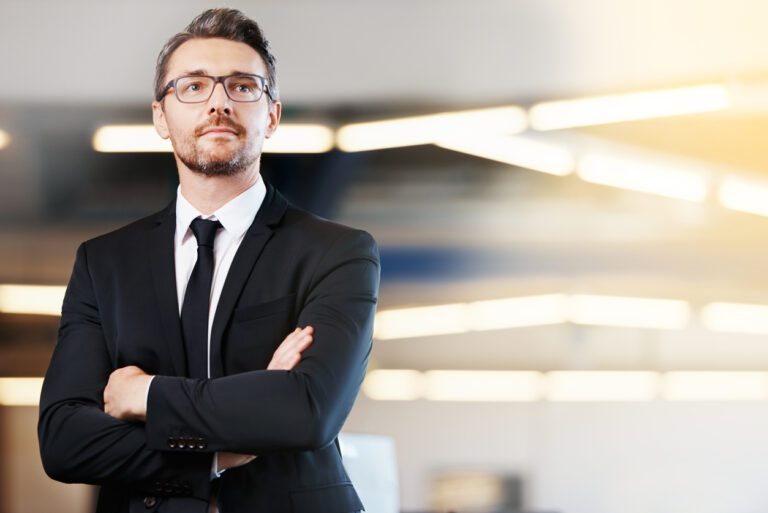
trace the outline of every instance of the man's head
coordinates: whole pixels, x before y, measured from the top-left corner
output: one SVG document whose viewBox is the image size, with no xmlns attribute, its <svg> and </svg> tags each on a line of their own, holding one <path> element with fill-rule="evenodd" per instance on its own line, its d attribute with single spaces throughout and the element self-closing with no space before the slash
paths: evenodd
<svg viewBox="0 0 768 513">
<path fill-rule="evenodd" d="M 259 158 L 264 140 L 272 135 L 279 122 L 281 110 L 276 79 L 275 60 L 270 51 L 268 43 L 257 24 L 237 10 L 221 8 L 207 10 L 194 19 L 184 30 L 170 39 L 158 55 L 155 80 L 155 100 L 152 105 L 155 128 L 162 137 L 171 139 L 177 159 L 193 172 L 211 176 L 237 174 L 250 168 Z M 215 81 L 205 77 L 233 77 Z"/>
</svg>

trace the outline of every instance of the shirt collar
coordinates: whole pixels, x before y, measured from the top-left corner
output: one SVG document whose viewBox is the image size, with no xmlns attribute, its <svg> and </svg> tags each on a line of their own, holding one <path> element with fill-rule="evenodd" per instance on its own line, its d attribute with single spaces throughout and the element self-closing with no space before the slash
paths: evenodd
<svg viewBox="0 0 768 513">
<path fill-rule="evenodd" d="M 216 219 L 220 221 L 224 230 L 228 231 L 236 238 L 242 236 L 251 225 L 266 195 L 266 188 L 263 180 L 259 174 L 256 182 L 250 187 L 208 216 L 202 214 L 183 196 L 179 185 L 177 189 L 176 214 L 176 234 L 179 242 L 183 241 L 192 220 L 199 216 L 205 219 Z"/>
</svg>

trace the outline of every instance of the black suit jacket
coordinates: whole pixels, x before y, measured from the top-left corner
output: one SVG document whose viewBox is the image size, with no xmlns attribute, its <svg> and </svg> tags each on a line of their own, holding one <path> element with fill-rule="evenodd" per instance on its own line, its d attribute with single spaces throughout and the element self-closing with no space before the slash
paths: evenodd
<svg viewBox="0 0 768 513">
<path fill-rule="evenodd" d="M 38 431 L 43 466 L 50 477 L 60 481 L 101 484 L 97 512 L 206 512 L 212 489 L 209 477 L 214 451 L 229 451 L 259 455 L 252 463 L 225 471 L 217 486 L 221 513 L 351 512 L 363 508 L 342 464 L 337 437 L 361 385 L 370 351 L 380 269 L 377 244 L 367 232 L 350 228 L 316 217 L 289 204 L 269 183 L 266 197 L 238 250 L 225 281 L 212 325 L 211 344 L 212 379 L 187 379 L 175 280 L 174 259 L 175 201 L 160 212 L 80 245 L 64 301 L 57 343 L 43 384 Z M 133 364 L 156 376 L 150 386 L 146 423 L 119 421 L 103 412 L 103 391 L 112 370 Z M 314 341 L 293 371 L 264 371 L 278 345 L 296 326 L 314 326 Z"/>
</svg>

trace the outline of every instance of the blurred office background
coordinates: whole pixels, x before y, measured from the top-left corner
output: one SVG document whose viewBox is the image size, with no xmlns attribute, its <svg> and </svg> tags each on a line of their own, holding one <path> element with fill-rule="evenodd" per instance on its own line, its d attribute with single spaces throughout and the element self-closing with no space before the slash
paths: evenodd
<svg viewBox="0 0 768 513">
<path fill-rule="evenodd" d="M 754 513 L 768 510 L 768 67 L 767 3 L 761 0 L 458 0 L 227 1 L 261 23 L 278 59 L 285 123 L 262 162 L 263 173 L 296 203 L 323 216 L 369 230 L 380 243 L 383 267 L 377 330 L 368 377 L 346 425 L 350 463 L 362 477 L 382 459 L 364 460 L 370 434 L 384 437 L 384 454 L 397 462 L 380 486 L 392 491 L 402 512 Z M 61 299 L 79 242 L 161 209 L 176 193 L 174 159 L 147 132 L 155 57 L 166 39 L 212 3 L 201 1 L 88 1 L 0 0 L 0 460 L 0 512 L 88 512 L 94 496 L 91 487 L 53 483 L 41 470 L 35 432 L 39 384 L 55 342 Z M 383 511 L 383 503 L 367 504 L 369 511 Z"/>
</svg>

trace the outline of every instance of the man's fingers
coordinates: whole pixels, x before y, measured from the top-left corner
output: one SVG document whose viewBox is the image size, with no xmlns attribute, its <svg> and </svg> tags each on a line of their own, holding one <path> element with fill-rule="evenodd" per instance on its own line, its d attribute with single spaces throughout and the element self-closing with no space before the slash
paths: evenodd
<svg viewBox="0 0 768 513">
<path fill-rule="evenodd" d="M 267 368 L 269 370 L 291 370 L 301 360 L 301 352 L 305 350 L 313 341 L 313 326 L 307 326 L 303 328 L 297 328 L 283 340 L 275 352 Z"/>
<path fill-rule="evenodd" d="M 257 456 L 253 455 L 227 452 L 218 452 L 218 470 L 224 470 L 244 465 L 254 460 Z"/>
<path fill-rule="evenodd" d="M 298 347 L 306 347 L 307 343 L 307 338 L 309 336 L 311 340 L 312 326 L 301 329 L 298 328 L 286 337 L 275 352 L 275 355 L 295 352 Z"/>
<path fill-rule="evenodd" d="M 312 337 L 307 335 L 301 338 L 296 339 L 287 344 L 280 352 L 280 357 L 285 357 L 292 358 L 292 355 L 299 353 L 307 348 L 313 341 Z"/>
</svg>

